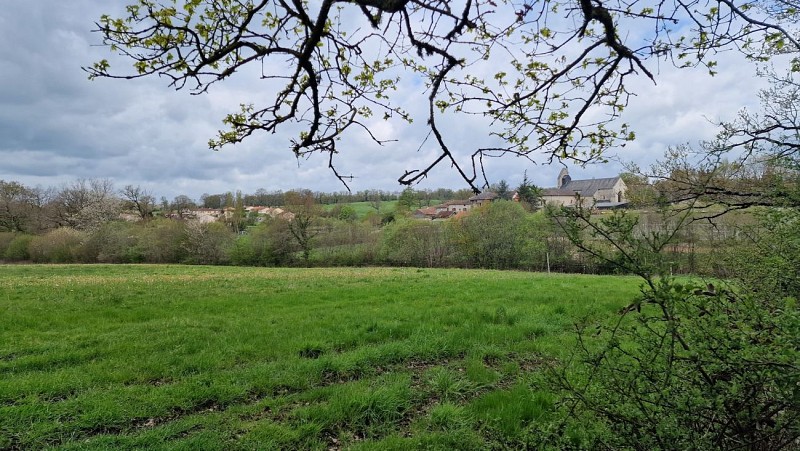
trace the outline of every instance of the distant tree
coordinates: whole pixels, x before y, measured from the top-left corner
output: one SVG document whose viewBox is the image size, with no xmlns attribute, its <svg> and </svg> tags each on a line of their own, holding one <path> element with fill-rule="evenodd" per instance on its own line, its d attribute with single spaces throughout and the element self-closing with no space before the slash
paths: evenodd
<svg viewBox="0 0 800 451">
<path fill-rule="evenodd" d="M 278 206 L 286 204 L 285 193 L 279 190 L 271 192 L 267 198 L 268 200 L 266 206 Z"/>
<path fill-rule="evenodd" d="M 163 216 L 169 215 L 171 213 L 170 204 L 169 200 L 164 196 L 161 196 L 161 198 L 159 202 L 160 211 Z"/>
<path fill-rule="evenodd" d="M 381 212 L 382 197 L 382 193 L 377 190 L 370 190 L 366 192 L 368 201 L 370 205 L 377 213 Z"/>
<path fill-rule="evenodd" d="M 626 172 L 620 175 L 626 187 L 625 195 L 630 205 L 636 208 L 659 206 L 663 206 L 665 198 L 659 194 L 658 189 L 649 181 L 648 177 L 643 175 L 632 172 Z"/>
<path fill-rule="evenodd" d="M 416 192 L 418 197 L 420 201 L 419 205 L 421 206 L 429 207 L 434 199 L 432 190 L 427 189 L 419 190 Z"/>
<path fill-rule="evenodd" d="M 182 219 L 186 218 L 191 210 L 197 207 L 195 203 L 189 196 L 185 195 L 177 195 L 169 205 L 169 210 L 175 213 L 178 217 Z"/>
<path fill-rule="evenodd" d="M 56 207 L 55 199 L 57 194 L 55 189 L 51 187 L 44 188 L 40 187 L 28 188 L 29 196 L 29 200 L 33 209 L 31 232 L 40 232 L 51 229 L 58 226 L 55 213 Z"/>
<path fill-rule="evenodd" d="M 301 249 L 304 261 L 308 263 L 313 245 L 313 239 L 320 232 L 315 228 L 316 222 L 321 215 L 321 208 L 315 201 L 315 196 L 311 191 L 305 190 L 303 191 L 291 191 L 286 193 L 286 208 L 294 215 L 288 223 L 289 230 L 292 236 Z"/>
<path fill-rule="evenodd" d="M 0 232 L 4 231 L 9 232 L 23 232 L 30 231 L 33 227 L 34 218 L 37 207 L 34 201 L 34 196 L 31 190 L 27 187 L 17 182 L 0 180 Z"/>
<path fill-rule="evenodd" d="M 216 209 L 222 209 L 224 206 L 224 194 L 210 194 L 204 193 L 201 197 L 201 204 L 203 208 Z"/>
<path fill-rule="evenodd" d="M 409 211 L 413 209 L 418 208 L 419 202 L 418 195 L 410 186 L 402 191 L 398 199 L 397 208 L 400 211 Z"/>
<path fill-rule="evenodd" d="M 187 252 L 185 247 L 186 233 L 186 224 L 182 221 L 176 221 L 165 218 L 156 218 L 146 223 L 139 232 L 140 239 L 138 244 L 141 253 L 145 261 L 151 263 L 179 263 L 185 261 Z"/>
<path fill-rule="evenodd" d="M 270 266 L 290 265 L 295 259 L 293 254 L 300 248 L 290 229 L 291 222 L 279 217 L 273 218 L 268 217 L 250 234 L 256 253 L 259 257 L 259 264 Z"/>
<path fill-rule="evenodd" d="M 140 187 L 141 186 L 126 185 L 120 192 L 124 201 L 124 208 L 135 211 L 141 220 L 148 220 L 152 218 L 155 207 L 155 198 L 150 192 Z"/>
<path fill-rule="evenodd" d="M 528 208 L 534 210 L 535 210 L 541 207 L 542 200 L 542 190 L 530 181 L 527 176 L 527 172 L 525 172 L 522 181 L 518 187 L 517 192 L 520 202 Z"/>
<path fill-rule="evenodd" d="M 94 229 L 105 222 L 118 219 L 121 208 L 121 201 L 117 197 L 112 181 L 108 179 L 80 179 L 73 183 L 65 185 L 58 191 L 53 200 L 56 220 L 59 225 L 71 227 L 80 230 Z"/>
<path fill-rule="evenodd" d="M 468 189 L 459 189 L 453 193 L 452 199 L 455 200 L 466 200 L 475 194 L 474 193 L 473 191 Z"/>
<path fill-rule="evenodd" d="M 354 207 L 348 204 L 345 204 L 340 206 L 337 213 L 336 218 L 343 221 L 349 222 L 353 222 L 358 219 L 358 215 Z"/>
<path fill-rule="evenodd" d="M 511 200 L 512 193 L 508 184 L 506 180 L 502 179 L 496 184 L 490 186 L 489 190 L 497 194 L 498 198 L 504 200 Z"/>
<path fill-rule="evenodd" d="M 437 188 L 433 193 L 434 198 L 439 200 L 443 202 L 455 199 L 454 191 L 452 189 L 444 188 Z"/>
<path fill-rule="evenodd" d="M 233 232 L 238 233 L 242 231 L 247 225 L 247 214 L 245 207 L 244 198 L 241 191 L 238 189 L 232 201 L 232 210 L 226 212 L 226 221 Z"/>
<path fill-rule="evenodd" d="M 266 195 L 268 194 L 266 190 L 260 187 L 255 193 L 249 194 L 244 194 L 244 199 L 245 205 L 250 206 L 267 206 Z"/>
</svg>

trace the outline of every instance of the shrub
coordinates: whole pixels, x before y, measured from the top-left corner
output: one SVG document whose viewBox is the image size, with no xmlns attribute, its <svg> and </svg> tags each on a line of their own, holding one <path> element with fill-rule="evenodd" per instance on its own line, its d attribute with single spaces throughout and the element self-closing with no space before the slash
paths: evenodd
<svg viewBox="0 0 800 451">
<path fill-rule="evenodd" d="M 446 228 L 442 222 L 422 221 L 410 219 L 398 219 L 385 227 L 381 247 L 381 257 L 391 265 L 426 267 L 435 267 L 444 266 L 451 252 Z"/>
<path fill-rule="evenodd" d="M 140 238 L 139 233 L 141 229 L 138 225 L 127 222 L 113 221 L 102 225 L 90 235 L 84 246 L 86 256 L 88 261 L 95 261 L 105 263 L 139 263 L 145 259 L 139 244 Z"/>
<path fill-rule="evenodd" d="M 676 219 L 671 230 L 640 231 L 636 218 L 621 212 L 597 221 L 580 209 L 562 210 L 562 223 L 571 240 L 585 252 L 643 278 L 641 296 L 620 312 L 620 318 L 581 330 L 576 351 L 568 363 L 554 374 L 555 389 L 560 391 L 567 427 L 550 428 L 556 447 L 573 446 L 562 441 L 564 437 L 579 438 L 581 447 L 593 449 L 741 449 L 766 450 L 792 448 L 800 437 L 800 348 L 796 345 L 800 322 L 800 286 L 795 282 L 800 245 L 797 210 L 771 209 L 764 226 L 769 233 L 749 236 L 762 255 L 744 257 L 729 268 L 736 277 L 724 286 L 719 282 L 701 283 L 696 279 L 675 279 L 668 275 L 662 252 L 685 224 L 692 224 L 692 211 L 664 212 Z M 571 432 L 590 429 L 594 433 L 580 437 Z"/>
<path fill-rule="evenodd" d="M 310 265 L 319 267 L 340 266 L 349 267 L 362 266 L 376 264 L 377 247 L 377 243 L 364 243 L 360 244 L 345 245 L 333 247 L 321 247 L 314 251 L 311 256 Z"/>
<path fill-rule="evenodd" d="M 13 261 L 24 261 L 30 259 L 29 248 L 30 243 L 33 238 L 33 235 L 21 234 L 9 234 L 13 235 L 13 239 L 7 245 L 2 255 L 6 260 Z"/>
<path fill-rule="evenodd" d="M 586 421 L 596 422 L 607 433 L 596 434 L 586 446 L 609 449 L 780 449 L 800 437 L 800 370 L 797 366 L 800 356 L 796 343 L 800 322 L 800 311 L 794 298 L 781 298 L 762 293 L 683 283 L 665 277 L 655 287 L 645 290 L 637 310 L 631 310 L 615 327 L 588 330 L 582 337 L 582 346 L 572 366 L 556 380 L 563 391 L 566 409 L 584 413 L 576 419 L 576 427 L 582 428 Z"/>
<path fill-rule="evenodd" d="M 187 251 L 186 262 L 194 264 L 225 264 L 230 262 L 230 249 L 233 244 L 235 237 L 231 231 L 224 224 L 219 222 L 203 223 L 196 221 L 188 221 L 186 224 L 186 232 L 184 242 L 184 249 Z"/>
<path fill-rule="evenodd" d="M 7 248 L 11 241 L 16 237 L 17 233 L 7 232 L 0 232 L 0 256 L 3 256 Z"/>
<path fill-rule="evenodd" d="M 178 263 L 184 260 L 186 253 L 183 246 L 183 242 L 185 238 L 185 227 L 183 222 L 164 218 L 157 218 L 147 222 L 138 232 L 139 238 L 139 248 L 144 261 L 151 263 Z"/>
<path fill-rule="evenodd" d="M 258 227 L 252 233 L 253 245 L 258 256 L 258 261 L 260 265 L 271 266 L 276 266 L 291 265 L 294 260 L 294 254 L 299 248 L 289 229 L 289 222 L 281 218 L 268 218 Z"/>
<path fill-rule="evenodd" d="M 252 241 L 252 237 L 248 235 L 241 235 L 236 238 L 231 247 L 229 255 L 231 264 L 239 266 L 257 266 L 257 261 L 256 254 L 253 248 Z"/>
<path fill-rule="evenodd" d="M 496 201 L 489 204 L 472 209 L 469 214 L 460 219 L 455 220 L 452 224 L 452 229 L 460 260 L 462 266 L 501 269 L 518 268 L 522 266 L 522 257 L 532 229 L 529 224 L 530 216 L 519 203 L 507 201 Z"/>
<path fill-rule="evenodd" d="M 32 260 L 38 263 L 65 263 L 78 262 L 84 260 L 84 250 L 82 246 L 87 236 L 82 232 L 69 228 L 63 227 L 51 231 L 41 236 L 34 237 L 30 242 L 28 249 Z"/>
<path fill-rule="evenodd" d="M 236 237 L 228 251 L 231 264 L 249 266 L 273 266 L 289 263 L 291 256 L 291 244 L 289 240 L 288 231 L 283 228 L 285 221 L 281 219 L 268 219 L 262 223 L 249 228 L 247 234 Z"/>
</svg>

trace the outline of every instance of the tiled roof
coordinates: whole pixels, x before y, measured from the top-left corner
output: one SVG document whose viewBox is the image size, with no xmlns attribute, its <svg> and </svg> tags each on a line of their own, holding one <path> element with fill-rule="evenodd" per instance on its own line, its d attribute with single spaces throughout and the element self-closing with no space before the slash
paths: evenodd
<svg viewBox="0 0 800 451">
<path fill-rule="evenodd" d="M 433 216 L 437 214 L 436 208 L 434 207 L 426 207 L 428 208 L 417 209 L 415 213 L 428 216 Z"/>
<path fill-rule="evenodd" d="M 499 196 L 495 193 L 486 191 L 488 192 L 483 192 L 469 198 L 470 201 L 489 200 L 493 200 L 497 198 Z"/>
</svg>

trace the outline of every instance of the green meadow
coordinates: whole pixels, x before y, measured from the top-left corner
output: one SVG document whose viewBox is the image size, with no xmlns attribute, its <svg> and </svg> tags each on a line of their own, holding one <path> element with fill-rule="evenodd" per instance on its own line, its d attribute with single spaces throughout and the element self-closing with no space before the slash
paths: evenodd
<svg viewBox="0 0 800 451">
<path fill-rule="evenodd" d="M 474 449 L 522 447 L 529 425 L 547 420 L 554 399 L 539 383 L 547 366 L 567 354 L 575 341 L 575 323 L 612 316 L 638 293 L 637 278 L 470 270 L 433 270 L 381 268 L 293 269 L 185 266 L 128 265 L 0 266 L 0 449 L 338 449 Z"/>
<path fill-rule="evenodd" d="M 330 211 L 338 205 L 342 206 L 346 205 L 352 207 L 358 217 L 363 218 L 372 213 L 380 214 L 395 211 L 397 208 L 397 200 L 392 200 L 390 201 L 381 201 L 379 204 L 379 210 L 376 210 L 371 202 L 351 202 L 336 204 L 327 204 L 323 205 L 323 210 Z M 432 201 L 431 205 L 435 205 L 436 201 Z"/>
</svg>

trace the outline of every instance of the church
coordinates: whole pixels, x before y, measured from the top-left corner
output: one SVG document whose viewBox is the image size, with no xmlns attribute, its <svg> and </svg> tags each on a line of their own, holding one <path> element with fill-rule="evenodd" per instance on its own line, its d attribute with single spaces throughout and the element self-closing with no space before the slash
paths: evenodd
<svg viewBox="0 0 800 451">
<path fill-rule="evenodd" d="M 543 189 L 541 198 L 544 204 L 567 206 L 574 206 L 579 200 L 585 206 L 592 206 L 600 209 L 621 208 L 628 204 L 625 196 L 626 186 L 623 180 L 619 177 L 579 180 L 572 180 L 566 168 L 563 168 L 558 175 L 556 187 Z"/>
</svg>

